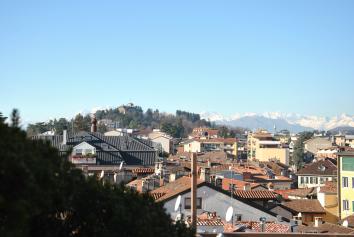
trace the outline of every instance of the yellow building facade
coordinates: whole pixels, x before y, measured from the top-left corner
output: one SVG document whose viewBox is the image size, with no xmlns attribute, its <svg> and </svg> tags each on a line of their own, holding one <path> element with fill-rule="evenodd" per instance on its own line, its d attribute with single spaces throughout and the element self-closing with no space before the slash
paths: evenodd
<svg viewBox="0 0 354 237">
<path fill-rule="evenodd" d="M 248 134 L 247 143 L 248 155 L 248 159 L 254 160 L 263 161 L 277 160 L 284 164 L 289 165 L 289 149 L 282 146 L 282 142 L 275 140 L 272 134 L 268 133 L 264 131 L 259 132 L 253 133 Z"/>
<path fill-rule="evenodd" d="M 340 153 L 338 159 L 338 184 L 339 204 L 339 214 L 340 220 L 354 214 L 354 152 L 347 152 L 345 153 Z"/>
</svg>

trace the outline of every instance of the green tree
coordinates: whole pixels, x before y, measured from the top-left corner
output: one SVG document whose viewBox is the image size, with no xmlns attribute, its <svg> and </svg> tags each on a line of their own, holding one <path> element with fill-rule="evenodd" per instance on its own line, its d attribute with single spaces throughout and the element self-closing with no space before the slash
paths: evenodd
<svg viewBox="0 0 354 237">
<path fill-rule="evenodd" d="M 14 127 L 19 127 L 20 123 L 20 117 L 18 109 L 13 109 L 11 115 L 11 126 Z"/>
<path fill-rule="evenodd" d="M 54 149 L 47 142 L 27 139 L 25 132 L 0 122 L 0 147 L 1 151 L 0 162 L 0 237 L 16 237 L 39 236 L 44 237 L 75 236 L 104 236 L 193 236 L 193 232 L 181 223 L 173 224 L 170 218 L 165 212 L 162 204 L 157 203 L 147 194 L 142 195 L 121 186 L 104 185 L 98 180 L 93 177 L 85 178 L 81 171 L 72 166 L 65 157 L 59 156 L 58 150 Z"/>
<path fill-rule="evenodd" d="M 90 119 L 89 121 L 87 117 L 84 118 L 80 113 L 78 114 L 77 114 L 74 120 L 74 131 L 78 132 L 79 131 L 89 131 L 90 125 Z"/>
<path fill-rule="evenodd" d="M 2 113 L 0 111 L 0 123 L 4 123 L 6 121 L 7 117 L 4 117 Z"/>
<path fill-rule="evenodd" d="M 104 123 L 98 123 L 97 130 L 98 132 L 103 133 L 107 132 L 108 130 Z"/>
<path fill-rule="evenodd" d="M 301 132 L 297 140 L 294 145 L 294 149 L 292 157 L 291 164 L 294 164 L 298 169 L 302 167 L 304 163 L 304 141 L 308 140 L 309 139 L 313 136 L 313 132 Z"/>
</svg>

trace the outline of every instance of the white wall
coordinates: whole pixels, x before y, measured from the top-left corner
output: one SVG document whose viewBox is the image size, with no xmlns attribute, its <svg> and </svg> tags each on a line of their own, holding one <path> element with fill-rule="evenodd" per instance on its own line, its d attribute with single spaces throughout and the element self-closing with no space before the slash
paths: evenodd
<svg viewBox="0 0 354 237">
<path fill-rule="evenodd" d="M 255 221 L 259 221 L 259 217 L 266 217 L 268 221 L 277 221 L 277 218 L 269 214 L 248 205 L 242 202 L 235 199 L 232 199 L 228 196 L 222 193 L 210 188 L 206 186 L 197 188 L 197 197 L 202 197 L 202 210 L 198 210 L 198 215 L 204 211 L 216 212 L 222 219 L 225 219 L 226 212 L 229 206 L 233 205 L 234 211 L 234 215 L 238 214 L 242 214 L 242 221 L 248 221 L 250 220 Z M 177 197 L 165 203 L 164 206 L 167 212 L 171 215 L 172 219 L 175 219 L 178 212 L 174 212 L 174 208 Z M 190 210 L 184 210 L 184 203 L 185 197 L 190 197 L 190 192 L 180 196 L 182 196 L 181 202 L 182 206 L 182 212 L 185 216 L 190 214 Z"/>
</svg>

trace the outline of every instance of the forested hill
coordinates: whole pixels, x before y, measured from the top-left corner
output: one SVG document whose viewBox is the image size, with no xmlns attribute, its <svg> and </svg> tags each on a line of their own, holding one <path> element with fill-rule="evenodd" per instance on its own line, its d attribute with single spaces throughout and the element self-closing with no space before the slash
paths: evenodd
<svg viewBox="0 0 354 237">
<path fill-rule="evenodd" d="M 148 128 L 153 129 L 159 129 L 175 137 L 186 137 L 195 127 L 206 126 L 212 126 L 212 124 L 206 120 L 200 119 L 200 115 L 198 114 L 177 110 L 175 114 L 160 113 L 157 109 L 154 110 L 150 108 L 145 111 L 139 106 L 121 106 L 117 108 L 104 110 L 99 110 L 95 112 L 96 117 L 99 122 L 98 127 L 98 132 L 103 132 L 107 131 L 107 127 L 102 123 L 100 123 L 100 120 L 112 120 L 112 122 L 116 122 L 122 128 L 144 129 Z M 33 124 L 29 124 L 27 128 L 27 134 L 30 136 L 40 134 L 49 131 L 53 131 L 57 134 L 62 134 L 62 131 L 66 128 L 70 131 L 90 131 L 91 115 L 83 115 L 79 114 L 70 120 L 63 118 L 55 119 L 48 122 L 41 122 Z"/>
</svg>

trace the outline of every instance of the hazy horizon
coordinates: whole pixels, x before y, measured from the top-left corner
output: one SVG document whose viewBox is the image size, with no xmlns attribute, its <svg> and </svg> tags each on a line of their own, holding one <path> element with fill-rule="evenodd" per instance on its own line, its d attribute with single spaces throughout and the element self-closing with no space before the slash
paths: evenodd
<svg viewBox="0 0 354 237">
<path fill-rule="evenodd" d="M 173 113 L 178 109 L 199 113 L 203 111 L 220 113 L 226 115 L 250 112 L 260 113 L 277 111 L 300 114 L 332 117 L 343 113 L 354 114 L 354 43 L 354 1 L 313 0 L 285 1 L 225 1 L 221 2 L 201 1 L 180 1 L 176 2 L 156 1 L 139 1 L 129 2 L 107 1 L 103 3 L 86 1 L 5 1 L 0 3 L 0 69 L 1 91 L 0 110 L 7 117 L 13 108 L 18 108 L 25 121 L 42 121 L 49 118 L 70 117 L 79 111 L 99 107 L 113 107 L 132 102 L 145 108 L 157 108 L 162 111 Z"/>
</svg>

